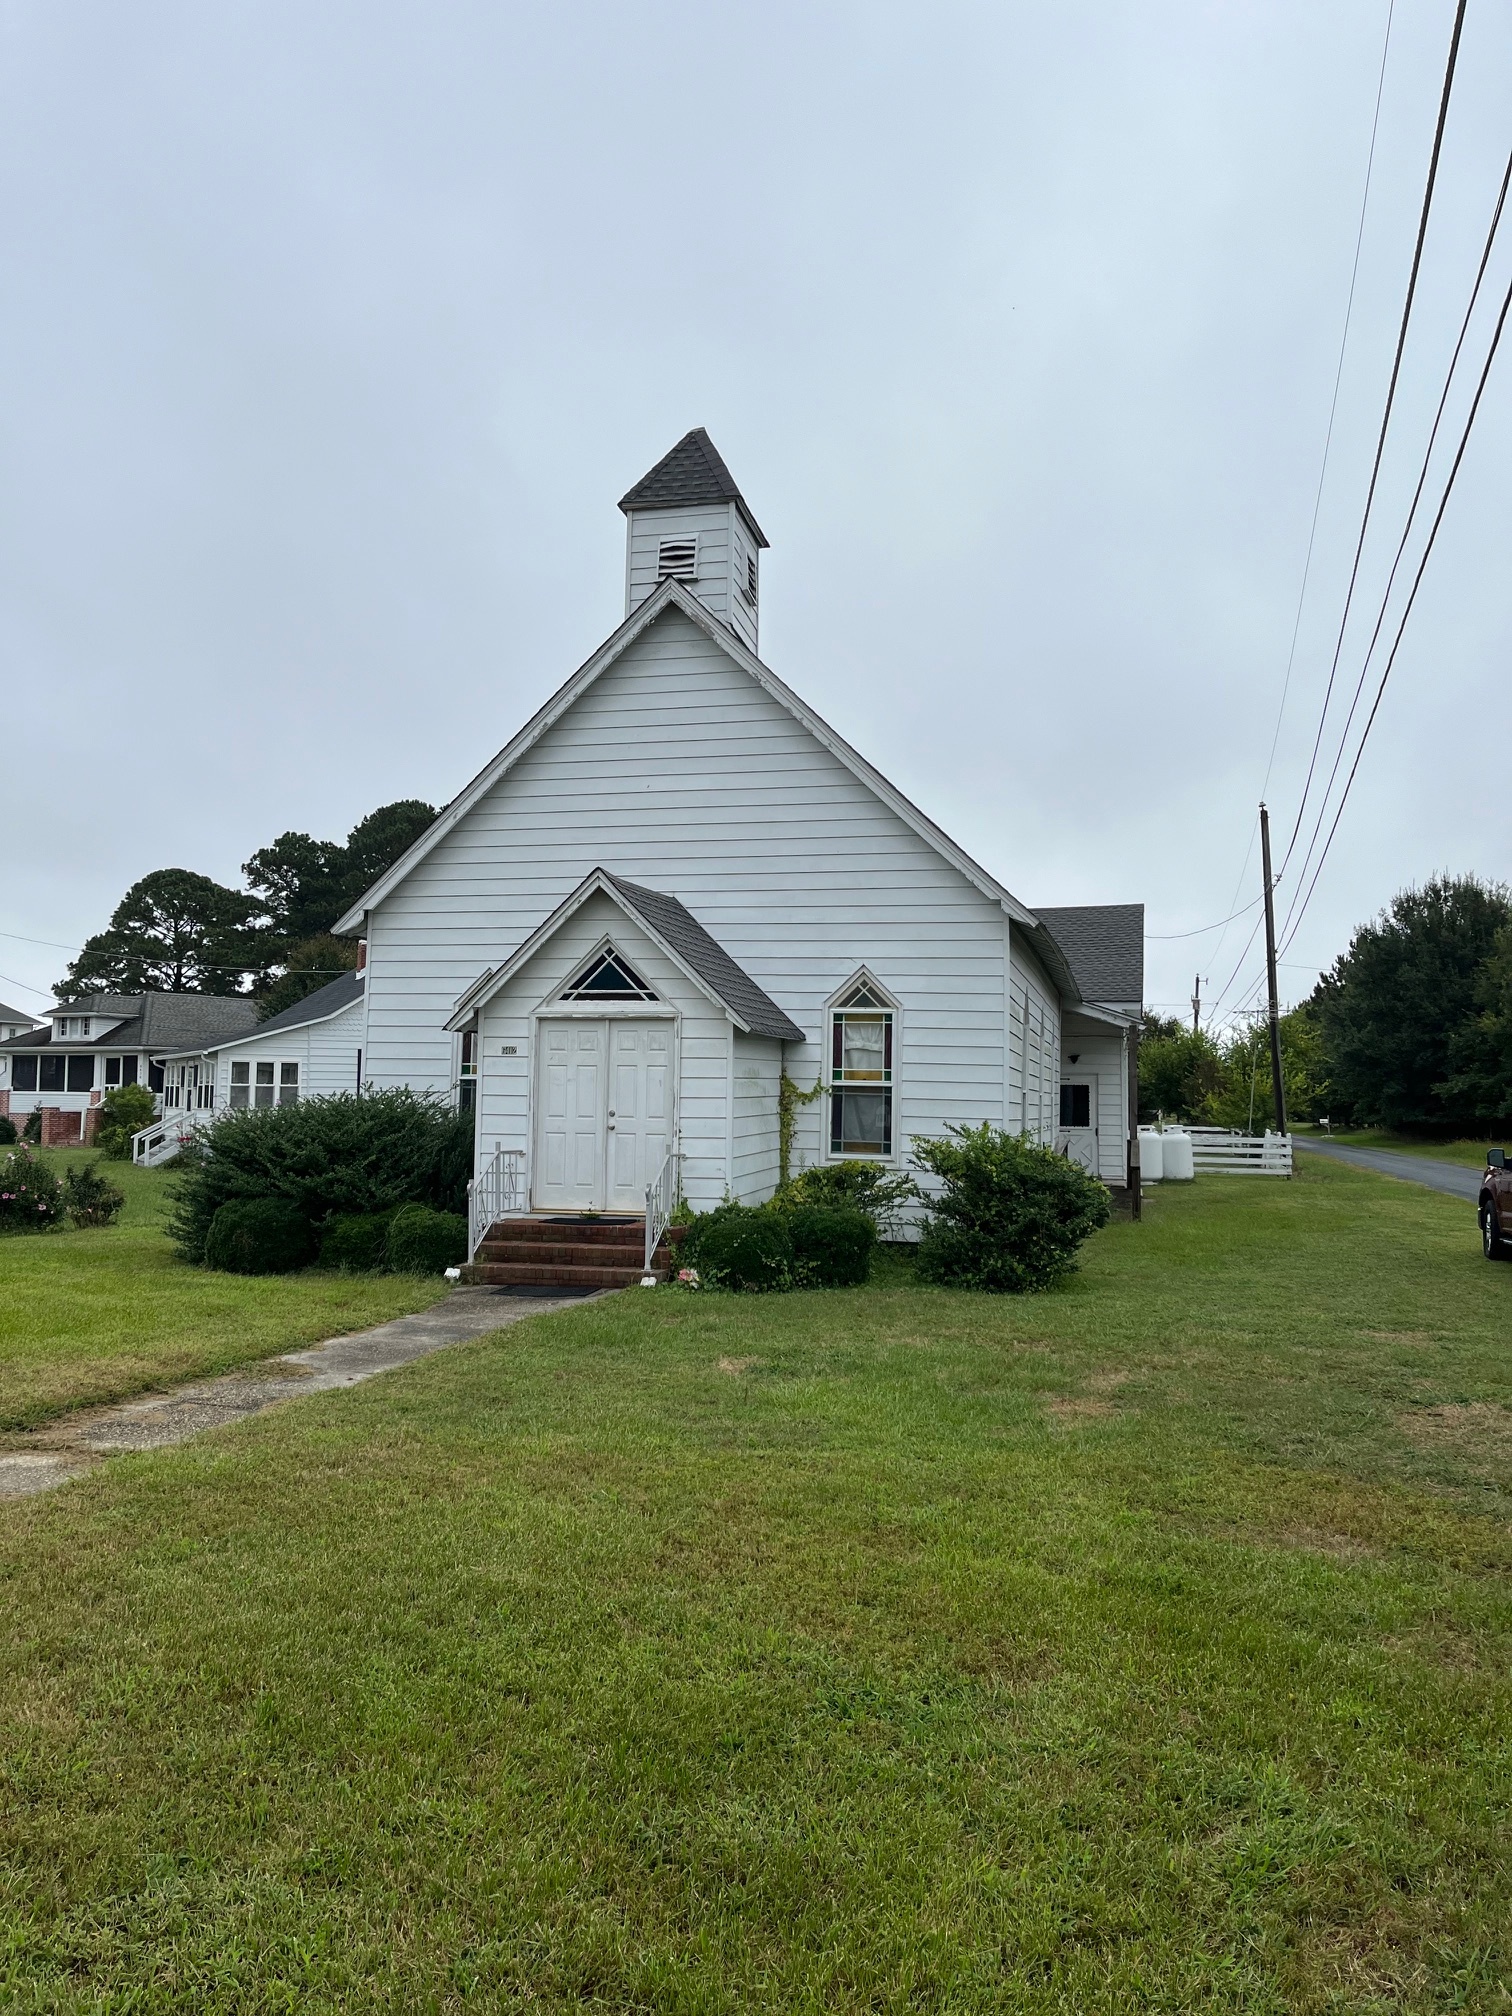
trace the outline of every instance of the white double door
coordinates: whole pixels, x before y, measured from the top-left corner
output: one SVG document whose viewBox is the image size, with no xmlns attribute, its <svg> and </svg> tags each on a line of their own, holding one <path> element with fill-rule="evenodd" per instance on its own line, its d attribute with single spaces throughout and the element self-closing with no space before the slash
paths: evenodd
<svg viewBox="0 0 1512 2016">
<path fill-rule="evenodd" d="M 540 1021 L 535 1082 L 535 1146 L 532 1203 L 536 1209 L 644 1210 L 646 1188 L 659 1171 L 672 1137 L 674 1023 L 669 1019 L 565 1017 Z"/>
</svg>

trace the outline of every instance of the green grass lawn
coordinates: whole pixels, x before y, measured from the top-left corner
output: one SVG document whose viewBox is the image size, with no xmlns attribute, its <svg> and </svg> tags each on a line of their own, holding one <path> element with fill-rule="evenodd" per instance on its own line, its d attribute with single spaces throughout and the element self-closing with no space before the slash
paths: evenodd
<svg viewBox="0 0 1512 2016">
<path fill-rule="evenodd" d="M 1448 1142 L 1427 1140 L 1382 1129 L 1335 1129 L 1325 1136 L 1317 1129 L 1301 1125 L 1294 1130 L 1299 1136 L 1331 1139 L 1345 1145 L 1370 1147 L 1476 1167 L 1485 1167 L 1487 1145 L 1512 1146 L 1512 1134 L 1492 1142 L 1462 1139 Z"/>
<path fill-rule="evenodd" d="M 57 1493 L 0 1510 L 0 2006 L 25 2011 L 489 2010 L 995 2012 L 1507 2010 L 1512 1793 L 1511 1268 L 1483 1262 L 1467 1205 L 1345 1168 L 1308 1161 L 1291 1184 L 1216 1177 L 1149 1197 L 1143 1225 L 1113 1224 L 1063 1291 L 1015 1301 L 922 1290 L 900 1266 L 868 1291 L 769 1299 L 627 1293 L 454 1349 L 349 1393 L 320 1396 L 174 1451 L 119 1460 Z"/>
<path fill-rule="evenodd" d="M 138 1170 L 127 1164 L 102 1164 L 127 1195 L 123 1216 L 113 1228 L 0 1237 L 0 1431 L 30 1427 L 72 1406 L 106 1400 L 216 1372 L 425 1307 L 443 1291 L 443 1285 L 406 1277 L 347 1277 L 310 1271 L 293 1277 L 242 1278 L 184 1266 L 176 1258 L 162 1231 L 172 1170 Z M 44 1158 L 59 1169 L 94 1157 L 76 1151 L 47 1151 Z"/>
</svg>

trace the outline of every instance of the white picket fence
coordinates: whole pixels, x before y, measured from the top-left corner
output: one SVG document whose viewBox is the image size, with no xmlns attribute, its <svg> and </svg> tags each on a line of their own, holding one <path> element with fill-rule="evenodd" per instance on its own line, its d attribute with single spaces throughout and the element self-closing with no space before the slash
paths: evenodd
<svg viewBox="0 0 1512 2016">
<path fill-rule="evenodd" d="M 1268 1131 L 1259 1137 L 1232 1130 L 1209 1127 L 1193 1126 L 1185 1129 L 1192 1141 L 1195 1172 L 1250 1174 L 1289 1177 L 1292 1173 L 1292 1145 L 1290 1136 Z"/>
</svg>

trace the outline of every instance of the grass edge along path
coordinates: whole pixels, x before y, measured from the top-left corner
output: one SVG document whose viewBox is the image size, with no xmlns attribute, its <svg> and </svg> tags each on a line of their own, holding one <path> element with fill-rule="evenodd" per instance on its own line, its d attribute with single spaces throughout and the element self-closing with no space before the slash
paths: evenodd
<svg viewBox="0 0 1512 2016">
<path fill-rule="evenodd" d="M 1111 1226 L 1064 1293 L 1001 1301 L 893 1287 L 775 1299 L 628 1294 L 456 1348 L 406 1372 L 108 1472 L 0 1517 L 0 2000 L 17 2010 L 379 2008 L 1052 2012 L 1506 2009 L 1512 1705 L 1506 1450 L 1492 1435 L 1424 1442 L 1410 1423 L 1461 1407 L 1512 1419 L 1502 1335 L 1512 1270 L 1486 1267 L 1454 1201 L 1331 1166 L 1282 1186 L 1236 1178 L 1151 1197 L 1144 1227 Z"/>
<path fill-rule="evenodd" d="M 77 1407 L 106 1403 L 225 1372 L 427 1307 L 447 1291 L 444 1281 L 405 1276 L 344 1276 L 312 1270 L 282 1277 L 242 1277 L 182 1264 L 164 1234 L 173 1169 L 137 1170 L 128 1164 L 104 1163 L 102 1167 L 127 1195 L 122 1217 L 113 1227 L 0 1236 L 0 1434 L 31 1429 Z M 80 1151 L 48 1151 L 44 1157 L 57 1169 L 96 1158 Z"/>
</svg>

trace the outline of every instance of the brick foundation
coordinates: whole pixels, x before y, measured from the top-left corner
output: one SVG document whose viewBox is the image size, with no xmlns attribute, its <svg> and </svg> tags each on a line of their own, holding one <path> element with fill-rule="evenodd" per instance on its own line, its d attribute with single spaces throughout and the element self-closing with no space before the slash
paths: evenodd
<svg viewBox="0 0 1512 2016">
<path fill-rule="evenodd" d="M 103 1109 L 99 1103 L 94 1103 L 82 1114 L 82 1141 L 84 1146 L 93 1146 L 97 1138 L 103 1118 Z"/>
<path fill-rule="evenodd" d="M 11 1093 L 9 1088 L 0 1089 L 0 1117 L 10 1117 L 10 1107 Z"/>
<path fill-rule="evenodd" d="M 43 1105 L 40 1146 L 47 1147 L 80 1145 L 82 1113 Z"/>
</svg>

